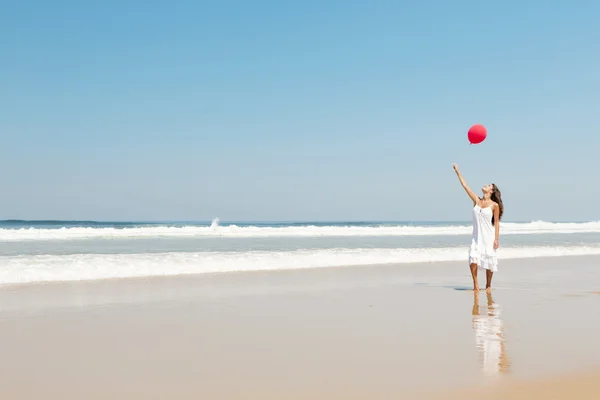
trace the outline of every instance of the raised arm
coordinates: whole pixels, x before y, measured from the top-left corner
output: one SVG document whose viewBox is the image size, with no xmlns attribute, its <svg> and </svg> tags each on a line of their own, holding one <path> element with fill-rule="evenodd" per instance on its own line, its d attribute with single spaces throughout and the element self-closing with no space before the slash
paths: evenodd
<svg viewBox="0 0 600 400">
<path fill-rule="evenodd" d="M 469 188 L 461 174 L 457 165 L 458 164 L 454 164 L 453 167 L 462 186 L 465 190 L 471 199 L 473 201 L 474 205 L 478 203 L 479 199 L 477 195 Z"/>
</svg>

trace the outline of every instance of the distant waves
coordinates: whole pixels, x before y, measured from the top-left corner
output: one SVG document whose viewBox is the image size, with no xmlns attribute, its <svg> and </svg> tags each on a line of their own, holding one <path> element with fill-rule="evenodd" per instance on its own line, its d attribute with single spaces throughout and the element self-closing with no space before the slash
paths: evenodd
<svg viewBox="0 0 600 400">
<path fill-rule="evenodd" d="M 163 225 L 141 226 L 123 222 L 122 225 L 104 226 L 91 225 L 84 223 L 80 225 L 63 227 L 58 226 L 12 227 L 4 220 L 0 229 L 0 241 L 72 240 L 81 239 L 126 238 L 181 237 L 219 237 L 244 238 L 293 237 L 343 237 L 354 236 L 358 237 L 385 236 L 423 236 L 470 235 L 472 229 L 470 225 L 446 225 L 442 223 L 422 225 L 365 224 L 353 225 L 294 225 L 258 226 L 220 225 L 214 222 L 204 226 L 192 225 L 175 226 Z M 502 223 L 502 235 L 513 235 L 520 234 L 591 233 L 600 232 L 600 222 L 570 223 L 558 223 L 538 221 L 526 223 Z"/>
</svg>

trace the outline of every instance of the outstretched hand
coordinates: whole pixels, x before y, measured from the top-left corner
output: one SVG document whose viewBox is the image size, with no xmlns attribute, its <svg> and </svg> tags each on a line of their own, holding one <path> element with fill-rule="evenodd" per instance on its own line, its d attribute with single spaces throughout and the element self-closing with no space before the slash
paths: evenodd
<svg viewBox="0 0 600 400">
<path fill-rule="evenodd" d="M 453 164 L 453 169 L 458 172 L 459 170 L 458 165 L 457 164 Z"/>
</svg>

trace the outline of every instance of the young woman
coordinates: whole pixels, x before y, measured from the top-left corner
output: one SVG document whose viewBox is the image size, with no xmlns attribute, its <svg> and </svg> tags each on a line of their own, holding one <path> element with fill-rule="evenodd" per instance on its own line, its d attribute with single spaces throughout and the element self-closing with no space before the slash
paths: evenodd
<svg viewBox="0 0 600 400">
<path fill-rule="evenodd" d="M 473 202 L 473 235 L 469 255 L 469 261 L 471 274 L 473 279 L 474 291 L 479 291 L 477 276 L 478 269 L 486 270 L 486 291 L 490 293 L 493 274 L 497 269 L 498 262 L 497 261 L 496 251 L 499 245 L 500 220 L 503 214 L 504 208 L 501 197 L 501 192 L 495 184 L 488 184 L 482 188 L 483 196 L 480 198 L 469 188 L 461 174 L 456 163 L 453 166 L 461 184 Z"/>
</svg>

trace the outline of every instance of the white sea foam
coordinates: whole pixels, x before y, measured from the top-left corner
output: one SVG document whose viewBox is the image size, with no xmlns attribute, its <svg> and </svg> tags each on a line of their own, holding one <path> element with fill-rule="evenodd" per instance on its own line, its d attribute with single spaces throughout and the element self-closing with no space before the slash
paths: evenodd
<svg viewBox="0 0 600 400">
<path fill-rule="evenodd" d="M 452 235 L 470 235 L 472 227 L 468 225 L 458 226 L 414 226 L 403 225 L 391 226 L 284 226 L 280 227 L 248 226 L 238 226 L 234 225 L 220 226 L 216 220 L 209 226 L 157 227 L 115 228 L 109 227 L 103 228 L 77 227 L 54 229 L 26 228 L 18 229 L 0 229 L 0 241 L 8 242 L 14 241 L 59 240 L 108 238 L 196 237 L 254 238 L 277 237 L 330 237 L 413 236 Z M 600 222 L 570 223 L 556 223 L 540 221 L 525 223 L 514 223 L 506 222 L 502 223 L 502 234 L 516 234 L 587 233 L 600 232 Z"/>
<path fill-rule="evenodd" d="M 337 249 L 282 251 L 219 252 L 118 254 L 29 255 L 0 257 L 0 284 L 10 284 L 57 281 L 76 281 L 118 278 L 164 276 L 245 271 L 276 270 L 386 264 L 466 260 L 466 250 L 463 246 L 449 248 L 375 249 Z M 582 255 L 600 255 L 600 247 L 540 247 L 526 247 L 502 248 L 498 255 L 500 259 Z"/>
</svg>

